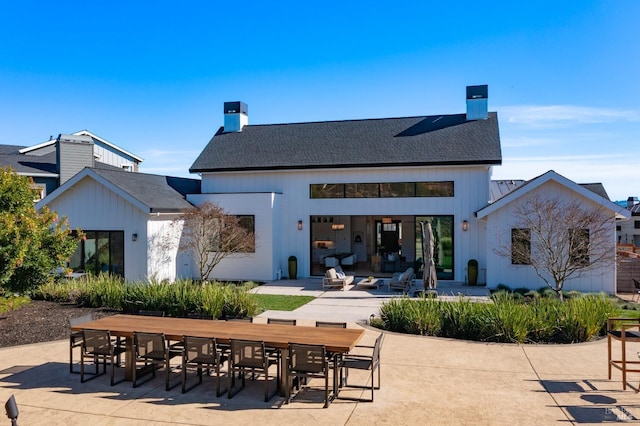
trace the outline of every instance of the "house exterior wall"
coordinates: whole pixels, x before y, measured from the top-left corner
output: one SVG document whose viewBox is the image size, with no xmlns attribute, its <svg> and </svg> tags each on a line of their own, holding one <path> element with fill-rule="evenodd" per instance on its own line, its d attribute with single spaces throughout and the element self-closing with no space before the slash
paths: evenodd
<svg viewBox="0 0 640 426">
<path fill-rule="evenodd" d="M 287 264 L 282 260 L 283 254 L 289 256 L 281 247 L 300 246 L 299 242 L 302 238 L 291 231 L 297 227 L 297 218 L 295 224 L 284 230 L 280 218 L 284 214 L 281 194 L 261 192 L 259 193 L 210 194 L 196 194 L 187 196 L 187 200 L 195 205 L 199 205 L 207 201 L 214 203 L 222 207 L 227 213 L 235 215 L 253 215 L 255 219 L 256 248 L 254 253 L 230 255 L 214 268 L 209 278 L 221 280 L 235 280 L 239 279 L 264 281 L 276 279 L 277 270 L 286 271 Z M 198 279 L 200 274 L 196 262 L 192 260 L 192 276 Z"/>
<path fill-rule="evenodd" d="M 298 258 L 298 276 L 303 277 L 309 275 L 311 263 L 310 216 L 403 216 L 454 215 L 454 239 L 455 255 L 454 276 L 456 281 L 464 281 L 466 263 L 471 257 L 479 260 L 482 269 L 486 263 L 484 228 L 475 221 L 474 212 L 487 204 L 489 197 L 489 184 L 491 176 L 491 167 L 484 165 L 472 166 L 412 167 L 390 167 L 289 171 L 263 171 L 202 173 L 202 195 L 189 197 L 188 200 L 196 204 L 207 200 L 215 202 L 235 214 L 256 214 L 257 244 L 272 249 L 272 258 L 262 259 L 268 254 L 257 251 L 252 267 L 267 268 L 255 276 L 274 278 L 279 268 L 286 276 L 288 256 L 293 255 Z M 414 197 L 400 198 L 318 199 L 310 199 L 310 185 L 321 183 L 374 183 L 408 181 L 454 181 L 455 197 L 421 198 Z M 226 278 L 248 278 L 241 275 L 250 271 L 239 267 L 245 263 L 238 261 L 233 269 L 230 262 L 221 269 Z M 350 238 L 352 229 L 347 227 L 342 233 L 341 239 Z M 462 220 L 467 220 L 470 225 L 468 231 L 462 232 Z M 298 219 L 303 221 L 303 231 L 297 229 Z M 273 207 L 268 197 L 274 197 L 277 201 Z"/>
<path fill-rule="evenodd" d="M 147 239 L 146 243 L 147 249 L 147 267 L 146 276 L 150 279 L 161 281 L 166 280 L 172 282 L 177 278 L 190 278 L 191 274 L 187 275 L 182 270 L 184 259 L 178 255 L 179 249 L 180 235 L 182 228 L 182 222 L 179 220 L 180 214 L 151 214 L 147 223 L 146 230 Z"/>
<path fill-rule="evenodd" d="M 49 208 L 67 217 L 71 228 L 73 229 L 115 231 L 124 231 L 125 279 L 133 281 L 146 279 L 149 274 L 147 267 L 147 245 L 148 235 L 147 222 L 149 215 L 91 178 L 84 178 L 48 204 Z M 137 241 L 132 241 L 132 236 L 135 232 L 138 236 Z"/>
<path fill-rule="evenodd" d="M 514 215 L 514 208 L 516 203 L 523 202 L 528 197 L 524 196 L 488 215 L 486 222 L 488 244 L 486 249 L 492 251 L 487 257 L 487 287 L 494 288 L 501 284 L 514 288 L 523 287 L 536 290 L 546 285 L 542 279 L 537 276 L 533 268 L 529 265 L 512 265 L 510 256 L 499 255 L 498 251 L 509 252 L 511 244 L 511 228 L 517 228 L 517 219 Z M 564 290 L 576 290 L 588 292 L 598 292 L 615 293 L 616 283 L 616 270 L 615 265 L 603 266 L 586 274 L 582 277 L 568 280 L 564 286 Z M 549 181 L 532 191 L 532 194 L 543 193 L 545 197 L 559 197 L 568 201 L 578 196 L 587 208 L 597 207 L 595 203 L 585 198 L 568 188 L 554 181 Z M 610 237 L 611 251 L 615 254 L 615 220 L 613 211 L 611 217 Z"/>
<path fill-rule="evenodd" d="M 133 171 L 137 171 L 136 161 L 131 157 L 124 154 L 108 146 L 96 141 L 94 144 L 94 154 L 96 157 L 97 161 L 117 167 L 122 169 L 125 166 L 131 166 Z"/>
</svg>

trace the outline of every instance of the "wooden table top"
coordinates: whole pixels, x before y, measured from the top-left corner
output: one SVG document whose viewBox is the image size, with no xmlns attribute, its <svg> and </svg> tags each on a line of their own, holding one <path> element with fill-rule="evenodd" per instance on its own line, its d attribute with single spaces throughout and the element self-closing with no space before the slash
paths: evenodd
<svg viewBox="0 0 640 426">
<path fill-rule="evenodd" d="M 352 350 L 364 334 L 364 330 L 359 328 L 332 328 L 297 326 L 274 324 L 263 324 L 235 321 L 208 320 L 166 317 L 159 317 L 132 315 L 115 315 L 72 326 L 71 331 L 78 331 L 85 329 L 109 330 L 113 336 L 132 337 L 134 332 L 164 333 L 169 340 L 182 340 L 184 335 L 200 337 L 214 337 L 219 343 L 228 343 L 230 339 L 238 339 L 263 341 L 269 346 L 284 349 L 291 343 L 324 345 L 329 352 L 347 352 Z"/>
</svg>

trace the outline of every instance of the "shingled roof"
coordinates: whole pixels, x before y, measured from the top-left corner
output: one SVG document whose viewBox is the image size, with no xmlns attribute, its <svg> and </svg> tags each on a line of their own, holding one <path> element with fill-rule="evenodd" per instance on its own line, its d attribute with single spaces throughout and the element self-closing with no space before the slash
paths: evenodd
<svg viewBox="0 0 640 426">
<path fill-rule="evenodd" d="M 486 120 L 466 121 L 466 114 L 442 115 L 395 118 L 264 125 L 247 125 L 239 132 L 225 132 L 221 127 L 190 168 L 191 173 L 203 172 L 294 169 L 398 166 L 451 165 L 482 164 L 501 165 L 501 154 L 497 115 L 493 111 Z"/>
<path fill-rule="evenodd" d="M 185 198 L 187 194 L 200 194 L 200 180 L 142 173 L 134 173 L 118 170 L 112 170 L 104 168 L 91 168 L 94 172 L 149 208 L 149 213 L 172 212 L 179 212 L 193 207 Z"/>
</svg>

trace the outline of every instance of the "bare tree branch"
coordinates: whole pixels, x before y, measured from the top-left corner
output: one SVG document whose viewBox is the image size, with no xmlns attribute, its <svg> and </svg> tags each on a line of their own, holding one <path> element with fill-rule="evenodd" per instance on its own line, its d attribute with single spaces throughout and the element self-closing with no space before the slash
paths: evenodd
<svg viewBox="0 0 640 426">
<path fill-rule="evenodd" d="M 536 193 L 514 206 L 513 212 L 518 239 L 513 237 L 508 243 L 501 241 L 493 251 L 500 256 L 511 258 L 513 264 L 529 264 L 544 283 L 555 291 L 562 299 L 562 289 L 567 280 L 582 277 L 589 273 L 595 273 L 602 268 L 615 262 L 615 253 L 610 240 L 611 218 L 603 207 L 588 207 L 576 200 L 567 200 L 547 197 Z M 529 241 L 522 241 L 522 235 L 528 235 Z"/>
<path fill-rule="evenodd" d="M 205 281 L 214 269 L 222 260 L 231 255 L 240 255 L 244 256 L 255 251 L 255 235 L 240 224 L 240 218 L 229 214 L 221 207 L 210 202 L 206 202 L 184 213 L 180 220 L 183 227 L 179 248 L 188 251 L 198 266 L 201 278 Z"/>
</svg>

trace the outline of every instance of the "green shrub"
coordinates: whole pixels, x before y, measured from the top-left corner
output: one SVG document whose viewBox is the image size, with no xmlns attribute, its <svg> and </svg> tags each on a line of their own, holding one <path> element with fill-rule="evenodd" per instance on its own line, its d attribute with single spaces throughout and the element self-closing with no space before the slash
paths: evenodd
<svg viewBox="0 0 640 426">
<path fill-rule="evenodd" d="M 420 299 L 398 298 L 383 304 L 381 310 L 380 327 L 392 331 L 482 341 L 520 343 L 543 343 L 547 342 L 570 343 L 587 341 L 605 333 L 606 319 L 619 311 L 612 299 L 605 295 L 576 295 L 564 302 L 555 297 L 525 297 L 518 293 L 509 293 L 503 291 L 492 294 L 492 303 L 479 303 L 461 298 L 457 301 L 451 302 L 424 298 Z"/>
</svg>

